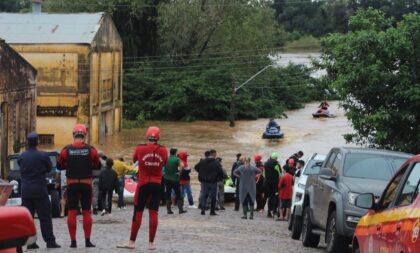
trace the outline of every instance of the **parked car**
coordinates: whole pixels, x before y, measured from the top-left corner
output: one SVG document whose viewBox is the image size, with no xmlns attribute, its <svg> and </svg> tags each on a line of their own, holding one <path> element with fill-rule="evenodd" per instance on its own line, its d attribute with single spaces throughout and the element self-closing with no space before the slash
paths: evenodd
<svg viewBox="0 0 420 253">
<path fill-rule="evenodd" d="M 420 252 L 420 195 L 418 194 L 420 189 L 420 155 L 417 155 L 402 165 L 401 168 L 388 184 L 378 202 L 376 202 L 374 194 L 370 193 L 361 194 L 356 198 L 355 203 L 359 208 L 369 209 L 368 213 L 362 217 L 357 226 L 354 235 L 352 245 L 353 252 L 373 252 L 381 250 L 381 252 Z"/>
<path fill-rule="evenodd" d="M 325 235 L 326 248 L 327 252 L 332 253 L 344 252 L 348 250 L 348 246 L 351 242 L 355 228 L 360 219 L 366 212 L 366 210 L 355 206 L 356 197 L 363 193 L 371 192 L 379 198 L 387 183 L 397 170 L 411 155 L 405 153 L 381 150 L 344 147 L 339 148 L 333 148 L 329 153 L 318 175 L 309 176 L 306 185 L 303 207 L 302 240 L 303 245 L 307 247 L 316 247 L 320 240 L 320 235 Z"/>
<path fill-rule="evenodd" d="M 0 253 L 11 253 L 22 252 L 22 246 L 34 243 L 36 240 L 36 231 L 32 216 L 29 212 L 25 207 L 6 207 L 4 206 L 13 188 L 12 184 L 4 182 L 0 178 L 0 222 L 1 226 L 0 233 Z"/>
<path fill-rule="evenodd" d="M 22 204 L 21 195 L 21 171 L 17 161 L 20 154 L 13 154 L 13 155 L 8 156 L 9 165 L 8 163 L 8 179 L 10 183 L 14 185 L 12 193 L 5 206 L 18 206 Z M 47 151 L 48 155 L 52 163 L 53 168 L 52 168 L 51 172 L 46 175 L 48 190 L 52 206 L 51 211 L 53 218 L 60 217 L 59 192 L 55 187 L 56 181 L 57 161 L 59 154 L 57 151 Z"/>
<path fill-rule="evenodd" d="M 311 175 L 318 175 L 319 171 L 326 156 L 320 154 L 314 153 L 306 162 L 304 167 L 300 170 L 302 171 L 296 173 L 294 181 L 292 199 L 291 212 L 289 220 L 289 224 L 288 228 L 292 231 L 291 236 L 292 238 L 297 240 L 300 238 L 302 222 L 302 214 L 301 216 L 302 205 L 304 200 L 305 188 L 308 176 Z M 296 208 L 300 211 L 299 215 L 295 215 Z"/>
</svg>

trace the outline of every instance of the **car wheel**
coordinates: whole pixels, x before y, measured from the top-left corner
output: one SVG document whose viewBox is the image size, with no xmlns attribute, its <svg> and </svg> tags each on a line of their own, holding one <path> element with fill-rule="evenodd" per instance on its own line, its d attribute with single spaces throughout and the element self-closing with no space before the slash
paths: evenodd
<svg viewBox="0 0 420 253">
<path fill-rule="evenodd" d="M 344 237 L 337 234 L 336 219 L 336 211 L 332 211 L 328 217 L 326 233 L 326 249 L 328 253 L 333 253 L 344 252 L 348 250 L 348 240 Z"/>
<path fill-rule="evenodd" d="M 309 211 L 309 207 L 308 207 L 304 209 L 303 223 L 302 226 L 302 243 L 304 247 L 317 247 L 319 243 L 320 239 L 320 235 L 313 234 L 312 231 L 313 226 L 311 220 Z"/>
<path fill-rule="evenodd" d="M 60 203 L 59 194 L 57 190 L 52 190 L 50 191 L 51 203 L 51 213 L 53 218 L 56 218 L 60 216 Z"/>
<path fill-rule="evenodd" d="M 291 231 L 292 230 L 292 226 L 294 218 L 294 214 L 292 213 L 289 218 L 288 223 L 288 230 Z"/>
<path fill-rule="evenodd" d="M 302 230 L 302 217 L 300 216 L 294 216 L 293 222 L 292 225 L 292 236 L 291 234 L 292 239 L 299 240 Z"/>
</svg>

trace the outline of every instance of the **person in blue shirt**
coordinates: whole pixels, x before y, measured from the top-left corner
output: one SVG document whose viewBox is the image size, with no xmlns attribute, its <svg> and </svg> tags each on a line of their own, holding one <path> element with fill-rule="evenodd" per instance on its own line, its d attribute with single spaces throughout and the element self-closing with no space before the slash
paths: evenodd
<svg viewBox="0 0 420 253">
<path fill-rule="evenodd" d="M 48 192 L 46 178 L 46 173 L 49 173 L 52 169 L 52 163 L 47 153 L 37 149 L 38 143 L 38 134 L 35 132 L 31 132 L 27 137 L 27 149 L 18 157 L 18 163 L 21 169 L 21 182 L 22 206 L 25 206 L 33 216 L 35 211 L 37 212 L 40 223 L 42 236 L 46 244 L 47 248 L 60 248 L 60 245 L 57 244 L 54 236 L 51 213 L 51 204 Z M 40 247 L 35 243 L 28 246 L 28 249 L 35 249 Z"/>
</svg>

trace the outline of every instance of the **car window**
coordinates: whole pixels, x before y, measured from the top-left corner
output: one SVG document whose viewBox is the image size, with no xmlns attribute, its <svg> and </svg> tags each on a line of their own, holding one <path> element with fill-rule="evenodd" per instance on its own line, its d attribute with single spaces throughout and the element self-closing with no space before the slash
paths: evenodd
<svg viewBox="0 0 420 253">
<path fill-rule="evenodd" d="M 320 169 L 323 161 L 319 160 L 310 160 L 307 165 L 304 172 L 305 175 L 314 175 L 319 174 Z"/>
<path fill-rule="evenodd" d="M 417 163 L 413 168 L 410 173 L 410 174 L 407 179 L 400 194 L 399 194 L 397 202 L 396 201 L 395 206 L 401 206 L 410 205 L 412 202 L 417 196 L 419 184 L 420 176 L 420 163 Z"/>
<path fill-rule="evenodd" d="M 329 168 L 331 168 L 333 164 L 335 158 L 337 154 L 338 153 L 333 152 L 329 157 L 326 163 L 326 167 Z"/>
<path fill-rule="evenodd" d="M 405 166 L 404 168 L 399 171 L 397 175 L 393 178 L 393 181 L 389 184 L 384 193 L 381 206 L 384 208 L 388 208 L 395 197 L 397 193 L 398 186 L 408 166 Z"/>
<path fill-rule="evenodd" d="M 11 159 L 10 162 L 10 170 L 13 171 L 19 171 L 20 169 L 20 167 L 17 162 L 19 160 L 17 159 Z"/>
<path fill-rule="evenodd" d="M 387 181 L 392 177 L 392 173 L 390 165 L 389 158 L 384 156 L 379 156 L 375 154 L 369 154 L 355 153 L 353 154 L 348 154 L 345 159 L 344 166 L 344 176 L 348 177 L 361 178 L 373 179 Z"/>
<path fill-rule="evenodd" d="M 331 166 L 332 174 L 333 176 L 337 176 L 338 168 L 340 168 L 342 158 L 341 160 L 341 156 L 342 157 L 341 153 L 338 153 L 335 160 L 334 161 L 332 167 Z"/>
</svg>

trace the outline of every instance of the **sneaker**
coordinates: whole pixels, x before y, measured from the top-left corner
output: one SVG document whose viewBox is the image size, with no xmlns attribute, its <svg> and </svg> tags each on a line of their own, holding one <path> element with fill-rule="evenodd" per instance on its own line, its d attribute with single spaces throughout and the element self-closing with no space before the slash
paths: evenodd
<svg viewBox="0 0 420 253">
<path fill-rule="evenodd" d="M 126 206 L 123 206 L 122 209 L 125 210 L 127 209 Z"/>
<path fill-rule="evenodd" d="M 102 210 L 101 215 L 101 216 L 105 216 L 103 215 L 107 214 L 106 210 Z"/>
<path fill-rule="evenodd" d="M 220 207 L 221 212 L 222 211 L 223 211 L 227 210 L 223 207 Z"/>
<path fill-rule="evenodd" d="M 201 213 L 201 215 L 205 215 L 205 210 L 202 210 Z"/>
<path fill-rule="evenodd" d="M 55 242 L 55 241 L 51 242 L 48 242 L 46 246 L 48 247 L 46 248 L 60 248 L 62 247 Z"/>
<path fill-rule="evenodd" d="M 210 212 L 210 216 L 217 216 L 218 214 L 214 212 Z"/>
<path fill-rule="evenodd" d="M 28 245 L 27 248 L 28 250 L 33 249 L 37 249 L 40 247 L 35 243 Z"/>
<path fill-rule="evenodd" d="M 191 206 L 188 206 L 188 208 L 193 209 L 197 209 L 197 206 L 193 205 L 189 205 Z"/>
</svg>

